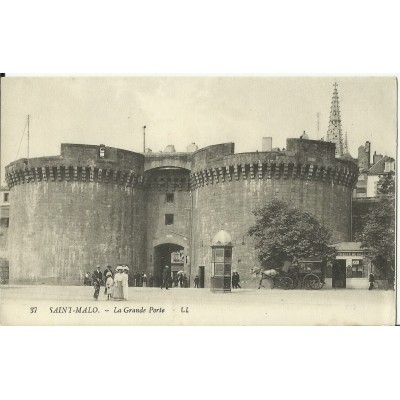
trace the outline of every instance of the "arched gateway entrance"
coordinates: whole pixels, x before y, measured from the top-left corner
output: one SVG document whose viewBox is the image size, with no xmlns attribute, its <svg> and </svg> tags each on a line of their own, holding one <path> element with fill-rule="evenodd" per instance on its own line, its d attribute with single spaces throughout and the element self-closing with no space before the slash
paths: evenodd
<svg viewBox="0 0 400 400">
<path fill-rule="evenodd" d="M 166 265 L 168 265 L 170 269 L 171 275 L 172 280 L 177 276 L 178 272 L 184 268 L 184 247 L 176 244 L 170 243 L 165 243 L 154 247 L 154 279 L 157 286 L 161 285 L 162 279 L 162 272 Z"/>
</svg>

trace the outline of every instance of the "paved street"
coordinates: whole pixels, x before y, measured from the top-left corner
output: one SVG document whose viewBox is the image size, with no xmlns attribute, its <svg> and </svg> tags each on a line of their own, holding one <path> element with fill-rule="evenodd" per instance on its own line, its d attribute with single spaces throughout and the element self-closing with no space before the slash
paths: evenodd
<svg viewBox="0 0 400 400">
<path fill-rule="evenodd" d="M 102 289 L 98 302 L 93 299 L 93 288 L 81 286 L 0 286 L 0 323 L 4 325 L 343 325 L 387 325 L 394 324 L 395 308 L 395 292 L 377 290 L 373 291 L 344 289 L 340 290 L 327 289 L 318 291 L 266 289 L 236 290 L 231 293 L 212 293 L 206 289 L 187 289 L 173 288 L 167 291 L 159 288 L 129 288 L 129 301 L 107 301 Z"/>
</svg>

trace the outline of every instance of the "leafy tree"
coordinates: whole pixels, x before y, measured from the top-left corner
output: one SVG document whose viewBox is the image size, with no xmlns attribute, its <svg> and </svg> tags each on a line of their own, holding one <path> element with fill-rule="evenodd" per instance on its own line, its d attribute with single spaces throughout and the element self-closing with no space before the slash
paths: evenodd
<svg viewBox="0 0 400 400">
<path fill-rule="evenodd" d="M 318 221 L 312 214 L 290 207 L 282 201 L 275 200 L 259 209 L 252 212 L 256 217 L 256 224 L 249 229 L 249 235 L 255 237 L 256 241 L 255 247 L 259 252 L 259 260 L 262 266 L 267 269 L 282 266 L 285 260 L 292 261 L 295 259 L 316 258 L 324 260 L 332 259 L 335 253 L 334 249 L 328 246 L 331 238 L 331 232 Z"/>
<path fill-rule="evenodd" d="M 394 200 L 395 192 L 395 183 L 394 174 L 393 172 L 389 172 L 388 174 L 381 177 L 378 182 L 377 187 L 377 192 L 379 196 L 389 196 L 389 197 L 393 196 L 393 200 Z"/>
<path fill-rule="evenodd" d="M 381 272 L 382 276 L 393 282 L 395 274 L 395 254 L 396 250 L 395 235 L 395 182 L 392 172 L 380 178 L 378 182 L 377 190 L 380 201 L 378 205 L 370 214 L 363 217 L 364 227 L 361 236 L 362 247 L 370 249 L 369 256 L 377 269 Z"/>
</svg>

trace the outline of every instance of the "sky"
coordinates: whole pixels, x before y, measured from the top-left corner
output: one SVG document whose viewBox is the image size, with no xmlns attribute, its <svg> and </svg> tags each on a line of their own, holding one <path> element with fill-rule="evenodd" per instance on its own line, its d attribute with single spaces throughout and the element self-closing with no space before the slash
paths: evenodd
<svg viewBox="0 0 400 400">
<path fill-rule="evenodd" d="M 273 137 L 273 147 L 286 147 L 286 138 L 299 137 L 305 130 L 311 140 L 326 137 L 334 82 L 338 82 L 338 88 L 343 134 L 348 133 L 349 151 L 353 157 L 357 157 L 357 148 L 368 140 L 372 143 L 372 152 L 396 156 L 397 116 L 397 83 L 394 77 L 265 77 L 260 76 L 224 77 L 181 77 L 160 77 L 9 77 L 2 79 L 1 152 L 2 182 L 4 179 L 4 167 L 12 161 L 27 156 L 28 150 L 26 120 L 29 113 L 30 123 L 29 157 L 36 157 L 60 154 L 60 143 L 102 144 L 138 152 L 143 152 L 143 141 L 142 126 L 146 125 L 146 146 L 155 152 L 164 150 L 167 145 L 173 144 L 177 152 L 186 150 L 187 145 L 195 141 L 199 148 L 223 142 L 235 142 L 235 153 L 261 150 L 262 137 L 269 136 Z"/>
</svg>

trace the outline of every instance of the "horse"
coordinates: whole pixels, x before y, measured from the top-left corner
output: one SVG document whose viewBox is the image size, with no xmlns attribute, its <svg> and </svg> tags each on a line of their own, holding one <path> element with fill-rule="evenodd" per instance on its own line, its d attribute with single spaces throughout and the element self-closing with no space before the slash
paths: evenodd
<svg viewBox="0 0 400 400">
<path fill-rule="evenodd" d="M 252 267 L 250 270 L 251 277 L 253 275 L 259 276 L 260 274 L 261 276 L 258 289 L 265 286 L 261 282 L 265 279 L 271 280 L 270 279 L 274 280 L 274 279 L 279 273 L 276 269 L 272 269 L 264 270 L 260 267 Z"/>
</svg>

